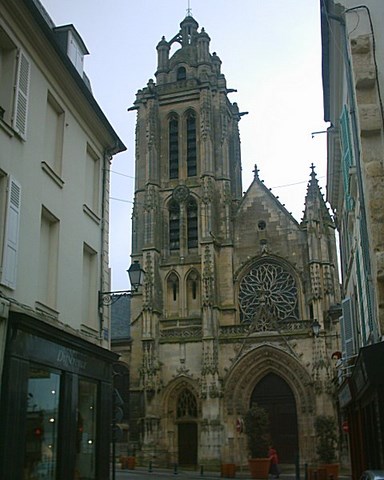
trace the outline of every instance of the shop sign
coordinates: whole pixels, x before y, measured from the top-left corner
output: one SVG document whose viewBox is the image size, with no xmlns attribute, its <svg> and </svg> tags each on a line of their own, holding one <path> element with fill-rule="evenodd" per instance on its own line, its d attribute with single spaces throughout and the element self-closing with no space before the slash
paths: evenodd
<svg viewBox="0 0 384 480">
<path fill-rule="evenodd" d="M 86 362 L 85 356 L 75 351 L 64 348 L 60 348 L 58 351 L 56 360 L 59 365 L 62 365 L 62 369 L 69 369 L 77 371 L 81 371 L 86 369 L 87 365 L 87 360 Z"/>
</svg>

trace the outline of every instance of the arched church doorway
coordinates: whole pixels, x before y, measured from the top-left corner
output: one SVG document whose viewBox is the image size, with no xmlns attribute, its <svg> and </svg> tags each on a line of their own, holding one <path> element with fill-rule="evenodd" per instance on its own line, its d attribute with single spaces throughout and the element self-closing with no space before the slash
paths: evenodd
<svg viewBox="0 0 384 480">
<path fill-rule="evenodd" d="M 178 463 L 182 466 L 186 466 L 197 465 L 198 455 L 198 444 L 197 440 L 198 436 L 197 421 L 197 405 L 196 398 L 187 387 L 180 392 L 177 403 L 178 444 Z"/>
<path fill-rule="evenodd" d="M 279 376 L 270 372 L 258 382 L 253 391 L 251 397 L 251 403 L 255 402 L 267 410 L 269 415 L 271 440 L 278 452 L 280 463 L 294 464 L 298 449 L 298 435 L 297 412 L 295 399 L 292 391 L 288 384 Z"/>
</svg>

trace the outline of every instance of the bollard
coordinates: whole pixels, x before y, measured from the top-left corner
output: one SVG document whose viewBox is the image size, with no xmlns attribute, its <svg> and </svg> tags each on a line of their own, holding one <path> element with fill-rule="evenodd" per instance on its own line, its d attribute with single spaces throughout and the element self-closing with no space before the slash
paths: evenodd
<svg viewBox="0 0 384 480">
<path fill-rule="evenodd" d="M 299 454 L 297 453 L 295 460 L 295 467 L 296 477 L 295 475 L 296 480 L 300 480 L 300 467 Z"/>
<path fill-rule="evenodd" d="M 148 472 L 151 473 L 152 471 L 152 461 L 149 461 Z"/>
<path fill-rule="evenodd" d="M 205 466 L 201 465 L 200 470 L 200 476 L 203 476 L 204 474 L 204 467 Z"/>
<path fill-rule="evenodd" d="M 173 472 L 176 476 L 178 473 L 178 466 L 176 462 L 174 465 L 174 470 Z"/>
</svg>

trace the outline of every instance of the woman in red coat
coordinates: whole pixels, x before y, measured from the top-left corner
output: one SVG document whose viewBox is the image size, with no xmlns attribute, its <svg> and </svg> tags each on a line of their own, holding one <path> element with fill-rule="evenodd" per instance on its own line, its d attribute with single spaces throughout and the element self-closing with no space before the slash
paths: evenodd
<svg viewBox="0 0 384 480">
<path fill-rule="evenodd" d="M 275 478 L 279 478 L 280 470 L 278 457 L 276 449 L 272 446 L 270 446 L 268 452 L 268 456 L 270 460 L 270 468 L 269 473 L 275 477 Z"/>
</svg>

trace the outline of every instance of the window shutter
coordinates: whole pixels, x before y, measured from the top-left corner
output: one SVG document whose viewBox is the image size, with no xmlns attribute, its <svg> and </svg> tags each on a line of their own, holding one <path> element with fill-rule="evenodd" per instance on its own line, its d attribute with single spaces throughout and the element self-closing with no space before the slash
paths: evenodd
<svg viewBox="0 0 384 480">
<path fill-rule="evenodd" d="M 30 76 L 30 62 L 22 51 L 19 51 L 17 68 L 17 72 L 15 90 L 15 97 L 13 121 L 13 127 L 25 140 L 26 136 L 27 124 L 28 103 Z"/>
<path fill-rule="evenodd" d="M 352 305 L 351 298 L 348 297 L 342 301 L 342 306 L 341 329 L 342 336 L 343 356 L 348 358 L 352 357 L 355 353 L 355 349 L 354 322 L 352 310 Z"/>
<path fill-rule="evenodd" d="M 344 191 L 346 203 L 347 210 L 351 210 L 353 207 L 353 200 L 350 194 L 350 181 L 349 179 L 350 169 L 352 165 L 352 145 L 351 141 L 350 132 L 349 116 L 348 111 L 345 104 L 340 119 L 341 132 L 342 154 L 342 167 L 344 186 Z"/>
<path fill-rule="evenodd" d="M 19 224 L 21 195 L 21 187 L 11 176 L 9 179 L 6 220 L 5 229 L 5 234 L 3 254 L 3 266 L 1 283 L 13 289 L 17 288 L 16 287 L 17 259 L 18 254 L 19 234 Z"/>
</svg>

